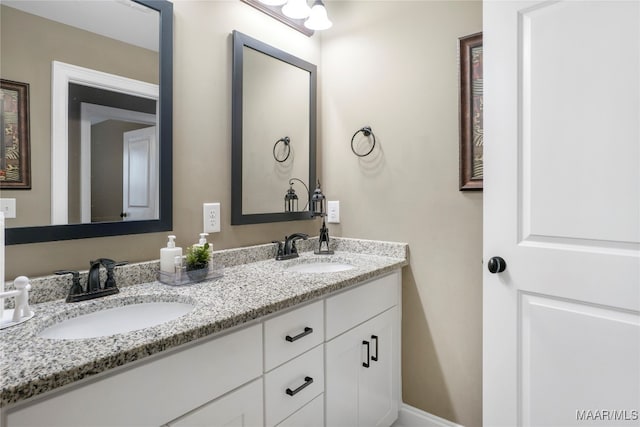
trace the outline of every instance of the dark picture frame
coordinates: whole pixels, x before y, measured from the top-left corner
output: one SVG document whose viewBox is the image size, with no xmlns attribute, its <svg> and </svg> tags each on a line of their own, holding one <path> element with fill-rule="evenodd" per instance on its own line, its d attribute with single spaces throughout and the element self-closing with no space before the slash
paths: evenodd
<svg viewBox="0 0 640 427">
<path fill-rule="evenodd" d="M 0 79 L 0 127 L 2 131 L 0 135 L 0 189 L 10 190 L 31 189 L 29 108 L 29 84 L 4 79 Z"/>
<path fill-rule="evenodd" d="M 477 33 L 459 38 L 460 94 L 460 175 L 459 191 L 483 190 L 483 54 L 482 33 Z"/>
</svg>

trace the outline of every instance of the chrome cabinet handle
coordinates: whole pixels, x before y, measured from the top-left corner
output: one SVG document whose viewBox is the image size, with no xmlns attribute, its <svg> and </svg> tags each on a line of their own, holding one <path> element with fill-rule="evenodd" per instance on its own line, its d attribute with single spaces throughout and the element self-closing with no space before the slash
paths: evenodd
<svg viewBox="0 0 640 427">
<path fill-rule="evenodd" d="M 308 376 L 306 376 L 304 380 L 306 381 L 300 386 L 294 390 L 292 390 L 289 388 L 286 389 L 286 394 L 290 396 L 293 396 L 308 386 L 313 383 L 313 378 Z"/>
<path fill-rule="evenodd" d="M 305 327 L 303 332 L 293 337 L 292 338 L 289 334 L 285 337 L 286 341 L 291 342 L 293 342 L 310 334 L 314 331 L 311 327 Z"/>
<path fill-rule="evenodd" d="M 494 274 L 499 273 L 500 273 L 506 270 L 507 264 L 505 260 L 503 258 L 499 257 L 494 257 L 490 258 L 487 265 L 489 272 Z"/>
</svg>

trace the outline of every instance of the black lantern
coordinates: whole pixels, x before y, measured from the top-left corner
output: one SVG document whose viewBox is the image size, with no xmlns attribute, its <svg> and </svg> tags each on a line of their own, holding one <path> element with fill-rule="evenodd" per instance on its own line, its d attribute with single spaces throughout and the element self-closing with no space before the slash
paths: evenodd
<svg viewBox="0 0 640 427">
<path fill-rule="evenodd" d="M 290 182 L 290 187 L 284 197 L 284 204 L 285 212 L 298 212 L 298 197 L 294 189 L 293 190 L 292 182 Z"/>
<path fill-rule="evenodd" d="M 310 209 L 312 217 L 322 217 L 322 226 L 320 230 L 318 249 L 314 251 L 315 254 L 322 255 L 329 255 L 335 253 L 329 249 L 329 231 L 326 225 L 325 218 L 326 214 L 325 205 L 325 197 L 321 189 L 320 181 L 318 180 L 317 186 L 312 196 L 311 195 Z"/>
<path fill-rule="evenodd" d="M 285 195 L 284 200 L 285 212 L 299 212 L 298 197 L 293 187 L 294 181 L 297 181 L 305 188 L 307 197 L 307 201 L 303 209 L 304 212 L 309 204 L 309 190 L 306 184 L 301 180 L 297 178 L 293 177 L 289 179 L 289 183 L 290 187 L 287 191 Z"/>
<path fill-rule="evenodd" d="M 325 197 L 321 190 L 320 181 L 318 180 L 317 186 L 311 198 L 310 207 L 310 211 L 313 218 L 319 216 L 321 217 L 325 216 Z"/>
</svg>

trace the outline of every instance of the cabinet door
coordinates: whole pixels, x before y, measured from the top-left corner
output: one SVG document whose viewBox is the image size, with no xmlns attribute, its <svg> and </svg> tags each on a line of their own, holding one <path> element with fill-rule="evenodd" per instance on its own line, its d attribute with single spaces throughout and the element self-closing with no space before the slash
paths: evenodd
<svg viewBox="0 0 640 427">
<path fill-rule="evenodd" d="M 395 307 L 326 343 L 326 377 L 325 381 L 326 395 L 326 426 L 361 426 L 366 427 L 391 425 L 397 417 L 399 392 L 397 383 L 398 377 L 398 327 L 397 308 Z"/>
<path fill-rule="evenodd" d="M 259 379 L 231 393 L 205 405 L 197 409 L 175 421 L 167 424 L 172 427 L 258 427 L 263 425 L 263 380 Z"/>
<path fill-rule="evenodd" d="M 376 427 L 389 426 L 397 419 L 398 401 L 394 375 L 394 366 L 400 362 L 396 360 L 398 352 L 394 352 L 396 338 L 397 310 L 394 308 L 378 316 L 367 323 L 364 329 L 366 334 L 362 340 L 368 342 L 370 355 L 369 368 L 362 367 L 362 374 L 359 378 L 359 394 L 358 398 L 359 420 L 358 426 Z"/>
</svg>

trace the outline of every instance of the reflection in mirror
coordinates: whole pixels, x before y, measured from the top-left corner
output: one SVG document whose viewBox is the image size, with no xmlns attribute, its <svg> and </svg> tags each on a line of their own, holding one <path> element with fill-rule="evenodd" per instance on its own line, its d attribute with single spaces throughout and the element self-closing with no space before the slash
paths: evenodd
<svg viewBox="0 0 640 427">
<path fill-rule="evenodd" d="M 54 61 L 53 66 L 53 90 L 55 94 L 53 103 L 52 142 L 52 224 L 59 224 L 130 220 L 158 219 L 158 161 L 156 127 L 157 122 L 158 90 L 157 85 Z"/>
<path fill-rule="evenodd" d="M 316 66 L 238 32 L 234 32 L 233 105 L 232 224 L 241 224 L 282 221 L 311 218 L 308 211 L 308 191 L 305 187 L 305 182 L 315 182 L 316 145 L 315 140 L 316 118 Z M 293 189 L 300 203 L 290 204 Z"/>
<path fill-rule="evenodd" d="M 30 101 L 32 190 L 2 190 L 2 198 L 16 198 L 17 217 L 6 221 L 6 243 L 11 244 L 164 231 L 172 228 L 172 82 L 173 4 L 164 0 L 44 1 L 3 0 L 0 6 L 0 53 L 2 62 L 1 77 L 30 84 Z M 55 62 L 61 63 L 135 82 L 145 90 L 124 90 L 116 85 L 95 85 L 91 81 L 69 79 L 61 89 L 55 87 L 53 66 Z M 104 142 L 104 134 L 118 134 L 109 145 Z M 126 206 L 138 208 L 145 204 L 144 213 L 138 214 Z M 130 141 L 125 151 L 125 139 Z"/>
</svg>

